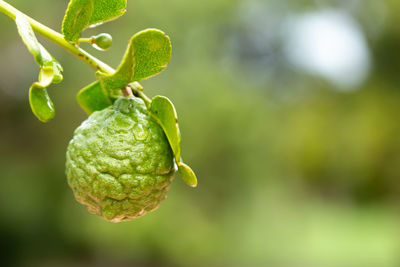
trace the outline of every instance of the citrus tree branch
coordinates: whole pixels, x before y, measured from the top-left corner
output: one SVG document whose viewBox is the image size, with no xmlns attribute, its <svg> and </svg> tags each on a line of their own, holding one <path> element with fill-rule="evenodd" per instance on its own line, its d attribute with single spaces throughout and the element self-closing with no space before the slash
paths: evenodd
<svg viewBox="0 0 400 267">
<path fill-rule="evenodd" d="M 97 71 L 98 70 L 104 73 L 111 74 L 114 72 L 114 69 L 105 63 L 98 59 L 79 47 L 68 42 L 63 38 L 62 34 L 59 33 L 42 24 L 30 17 L 24 14 L 34 31 L 55 43 L 71 53 L 89 65 Z M 16 15 L 20 11 L 4 1 L 0 0 L 0 12 L 3 13 L 15 21 Z"/>
<path fill-rule="evenodd" d="M 12 19 L 15 20 L 17 13 L 19 12 L 25 15 L 33 30 L 68 51 L 86 63 L 94 69 L 103 73 L 107 74 L 111 74 L 116 71 L 111 67 L 82 49 L 77 45 L 72 44 L 66 41 L 63 37 L 63 35 L 44 25 L 34 19 L 23 13 L 4 1 L 0 0 L 0 12 L 3 13 Z M 148 104 L 150 100 L 142 91 L 135 87 L 131 89 L 136 95 L 141 98 Z M 136 82 L 140 87 L 140 84 Z"/>
</svg>

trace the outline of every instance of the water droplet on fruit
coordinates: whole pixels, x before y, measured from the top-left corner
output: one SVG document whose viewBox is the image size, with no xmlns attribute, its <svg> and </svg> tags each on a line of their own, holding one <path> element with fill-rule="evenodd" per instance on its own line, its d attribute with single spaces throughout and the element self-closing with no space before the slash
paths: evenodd
<svg viewBox="0 0 400 267">
<path fill-rule="evenodd" d="M 148 130 L 143 127 L 144 126 L 140 124 L 136 124 L 133 128 L 133 132 L 136 140 L 140 141 L 145 140 L 148 136 Z"/>
</svg>

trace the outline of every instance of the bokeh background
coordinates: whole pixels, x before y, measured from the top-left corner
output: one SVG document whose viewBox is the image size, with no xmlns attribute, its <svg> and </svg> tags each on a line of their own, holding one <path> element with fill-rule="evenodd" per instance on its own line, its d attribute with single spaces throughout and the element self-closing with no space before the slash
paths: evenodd
<svg viewBox="0 0 400 267">
<path fill-rule="evenodd" d="M 183 157 L 197 173 L 199 181 L 198 189 L 188 188 L 179 177 L 175 178 L 168 198 L 158 210 L 132 222 L 116 224 L 106 222 L 89 213 L 75 201 L 64 174 L 65 150 L 74 130 L 86 117 L 75 100 L 76 93 L 95 79 L 94 72 L 86 65 L 60 48 L 42 38 L 38 38 L 64 66 L 65 81 L 48 89 L 57 110 L 56 119 L 46 124 L 39 122 L 31 113 L 28 101 L 28 88 L 37 78 L 38 68 L 20 40 L 13 22 L 5 16 L 0 16 L 0 247 L 1 266 L 187 266 L 378 267 L 400 267 L 400 8 L 399 0 L 301 0 L 210 0 L 194 1 L 172 0 L 128 0 L 128 13 L 115 21 L 85 32 L 84 37 L 106 31 L 114 36 L 114 45 L 108 52 L 99 52 L 84 44 L 82 46 L 114 67 L 118 65 L 130 37 L 139 30 L 150 27 L 160 28 L 169 34 L 173 43 L 173 57 L 168 69 L 158 76 L 142 83 L 148 95 L 165 94 L 176 104 L 183 138 Z M 34 1 L 8 0 L 11 4 L 52 28 L 59 30 L 67 1 L 38 0 Z"/>
</svg>

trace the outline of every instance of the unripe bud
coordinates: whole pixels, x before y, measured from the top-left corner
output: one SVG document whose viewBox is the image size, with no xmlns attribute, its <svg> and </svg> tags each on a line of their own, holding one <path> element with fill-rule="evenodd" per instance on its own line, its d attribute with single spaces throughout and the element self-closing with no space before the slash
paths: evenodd
<svg viewBox="0 0 400 267">
<path fill-rule="evenodd" d="M 109 34 L 105 33 L 101 33 L 101 34 L 94 36 L 91 38 L 91 42 L 92 46 L 99 50 L 106 50 L 110 48 L 112 44 L 112 36 Z"/>
</svg>

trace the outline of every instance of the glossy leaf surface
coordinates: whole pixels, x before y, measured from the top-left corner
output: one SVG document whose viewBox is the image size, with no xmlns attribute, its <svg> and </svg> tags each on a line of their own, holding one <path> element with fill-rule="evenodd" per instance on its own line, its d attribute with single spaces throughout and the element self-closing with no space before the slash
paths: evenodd
<svg viewBox="0 0 400 267">
<path fill-rule="evenodd" d="M 48 95 L 46 87 L 52 83 L 54 76 L 54 69 L 51 67 L 45 67 L 41 69 L 39 77 L 39 81 L 32 84 L 29 91 L 29 100 L 32 111 L 39 120 L 43 122 L 47 122 L 55 116 L 55 111 L 53 103 Z"/>
<path fill-rule="evenodd" d="M 197 185 L 197 179 L 195 174 L 191 168 L 189 166 L 182 162 L 178 162 L 178 170 L 179 174 L 186 184 L 192 187 L 196 187 Z"/>
</svg>

